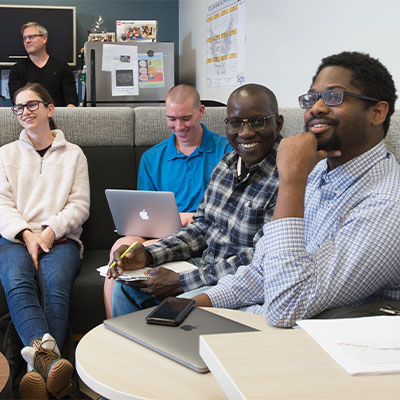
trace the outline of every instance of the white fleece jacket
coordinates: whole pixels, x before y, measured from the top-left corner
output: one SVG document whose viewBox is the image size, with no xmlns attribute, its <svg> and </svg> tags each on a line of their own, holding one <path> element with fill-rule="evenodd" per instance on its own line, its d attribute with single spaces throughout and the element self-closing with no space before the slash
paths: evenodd
<svg viewBox="0 0 400 400">
<path fill-rule="evenodd" d="M 35 233 L 41 232 L 46 226 L 50 226 L 55 233 L 55 240 L 65 236 L 78 242 L 81 248 L 81 255 L 83 248 L 79 239 L 82 231 L 82 225 L 89 216 L 90 193 L 87 160 L 79 146 L 67 142 L 62 131 L 57 129 L 52 131 L 55 136 L 53 143 L 42 158 L 33 147 L 24 128 L 21 133 L 19 140 L 0 147 L 0 235 L 13 242 L 18 242 L 16 235 L 23 230 L 28 229 Z"/>
</svg>

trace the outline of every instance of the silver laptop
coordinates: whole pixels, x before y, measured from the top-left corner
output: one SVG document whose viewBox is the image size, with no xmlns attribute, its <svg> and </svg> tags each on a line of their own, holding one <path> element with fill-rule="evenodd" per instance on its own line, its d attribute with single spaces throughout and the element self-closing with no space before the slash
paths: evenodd
<svg viewBox="0 0 400 400">
<path fill-rule="evenodd" d="M 168 326 L 148 324 L 145 317 L 156 307 L 146 309 L 103 321 L 106 327 L 134 341 L 183 365 L 197 372 L 202 373 L 208 372 L 208 368 L 199 353 L 199 336 L 206 334 L 257 331 L 256 329 L 223 317 L 213 313 L 197 307 L 193 309 L 182 323 L 178 326 Z"/>
<path fill-rule="evenodd" d="M 181 228 L 181 222 L 174 194 L 173 192 L 150 191 L 106 189 L 105 192 L 117 233 L 122 236 L 131 235 L 139 236 L 147 238 L 161 238 L 169 235 Z"/>
</svg>

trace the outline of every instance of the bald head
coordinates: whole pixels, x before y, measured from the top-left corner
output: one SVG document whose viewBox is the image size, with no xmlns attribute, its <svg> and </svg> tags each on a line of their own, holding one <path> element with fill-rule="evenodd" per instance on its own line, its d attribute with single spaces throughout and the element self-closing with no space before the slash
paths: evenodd
<svg viewBox="0 0 400 400">
<path fill-rule="evenodd" d="M 266 87 L 262 85 L 256 84 L 247 84 L 242 86 L 241 86 L 233 91 L 229 97 L 227 105 L 229 107 L 232 102 L 236 101 L 241 98 L 244 101 L 247 97 L 250 102 L 254 98 L 261 96 L 261 97 L 265 96 L 268 101 L 270 107 L 271 113 L 278 113 L 278 105 L 277 100 L 275 94 L 271 90 Z"/>
<path fill-rule="evenodd" d="M 192 101 L 193 107 L 197 107 L 201 106 L 199 93 L 197 91 L 193 86 L 185 84 L 180 84 L 173 87 L 168 91 L 166 99 L 167 102 L 180 104 L 185 102 L 189 99 L 193 100 Z"/>
<path fill-rule="evenodd" d="M 203 135 L 203 128 L 200 122 L 204 114 L 205 108 L 200 102 L 200 98 L 196 89 L 190 85 L 180 84 L 169 90 L 166 100 L 166 110 L 168 126 L 175 135 L 175 144 L 179 151 L 200 146 Z"/>
</svg>

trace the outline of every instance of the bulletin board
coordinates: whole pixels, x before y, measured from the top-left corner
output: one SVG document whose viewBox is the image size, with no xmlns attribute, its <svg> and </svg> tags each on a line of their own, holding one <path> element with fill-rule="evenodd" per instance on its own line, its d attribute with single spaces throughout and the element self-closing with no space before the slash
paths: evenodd
<svg viewBox="0 0 400 400">
<path fill-rule="evenodd" d="M 4 5 L 0 5 L 0 35 L 3 39 L 0 48 L 0 66 L 10 66 L 27 55 L 22 40 L 20 29 L 22 25 L 28 22 L 37 22 L 44 26 L 48 31 L 49 36 L 47 46 L 47 53 L 66 62 L 72 66 L 76 65 L 76 7 L 47 6 Z"/>
</svg>

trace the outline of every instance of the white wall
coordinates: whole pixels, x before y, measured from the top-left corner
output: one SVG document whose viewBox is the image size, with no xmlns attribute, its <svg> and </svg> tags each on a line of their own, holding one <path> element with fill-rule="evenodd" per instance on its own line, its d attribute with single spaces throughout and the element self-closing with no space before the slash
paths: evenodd
<svg viewBox="0 0 400 400">
<path fill-rule="evenodd" d="M 400 53 L 399 49 L 400 33 L 400 0 L 246 0 L 246 58 L 245 73 L 246 83 L 254 82 L 262 84 L 273 90 L 277 96 L 280 107 L 298 106 L 297 97 L 308 90 L 312 78 L 321 58 L 344 50 L 368 52 L 375 58 L 379 58 L 392 74 L 400 93 Z M 195 84 L 202 99 L 226 101 L 233 88 L 207 89 L 206 84 L 206 48 L 205 44 L 206 32 L 205 26 L 206 8 L 214 0 L 180 0 L 180 9 L 179 23 L 180 28 L 179 71 L 180 81 Z"/>
</svg>

